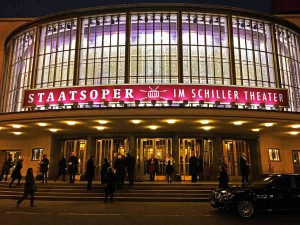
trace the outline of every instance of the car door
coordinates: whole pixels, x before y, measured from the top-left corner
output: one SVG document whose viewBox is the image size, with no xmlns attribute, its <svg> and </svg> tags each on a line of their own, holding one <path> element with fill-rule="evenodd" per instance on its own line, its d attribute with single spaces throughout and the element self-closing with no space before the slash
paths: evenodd
<svg viewBox="0 0 300 225">
<path fill-rule="evenodd" d="M 291 176 L 283 175 L 279 179 L 275 180 L 272 184 L 267 194 L 267 198 L 269 209 L 280 210 L 290 209 L 291 207 L 291 202 L 293 199 L 293 190 L 291 186 Z"/>
</svg>

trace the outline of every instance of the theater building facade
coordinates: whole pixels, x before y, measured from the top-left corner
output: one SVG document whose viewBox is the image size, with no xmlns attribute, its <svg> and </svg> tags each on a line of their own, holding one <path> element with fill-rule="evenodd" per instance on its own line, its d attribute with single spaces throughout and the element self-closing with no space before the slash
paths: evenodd
<svg viewBox="0 0 300 225">
<path fill-rule="evenodd" d="M 176 4 L 133 4 L 91 8 L 64 12 L 24 22 L 20 20 L 0 21 L 0 29 L 10 34 L 5 37 L 0 84 L 0 156 L 2 161 L 5 155 L 12 155 L 14 161 L 24 157 L 24 168 L 34 167 L 36 175 L 42 154 L 47 154 L 50 161 L 50 178 L 56 175 L 58 162 L 62 155 L 74 152 L 79 159 L 78 175 L 84 174 L 86 162 L 91 155 L 95 155 L 98 176 L 104 157 L 113 163 L 118 154 L 131 153 L 136 159 L 136 177 L 141 180 L 148 180 L 148 160 L 153 153 L 159 162 L 158 180 L 165 180 L 165 157 L 171 153 L 175 161 L 175 175 L 177 179 L 190 180 L 189 167 L 189 158 L 194 155 L 203 159 L 203 180 L 217 180 L 219 157 L 225 155 L 231 180 L 240 180 L 239 159 L 242 153 L 246 153 L 252 177 L 271 172 L 300 173 L 300 27 L 279 17 L 231 8 L 202 5 Z"/>
</svg>

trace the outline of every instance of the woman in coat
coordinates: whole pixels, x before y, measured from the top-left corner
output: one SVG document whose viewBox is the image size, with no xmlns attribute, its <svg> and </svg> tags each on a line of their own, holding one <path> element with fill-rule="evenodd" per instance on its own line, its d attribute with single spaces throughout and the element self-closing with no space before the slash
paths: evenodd
<svg viewBox="0 0 300 225">
<path fill-rule="evenodd" d="M 104 162 L 101 168 L 101 172 L 100 170 L 101 176 L 101 184 L 102 184 L 106 183 L 104 182 L 104 178 L 105 174 L 110 166 L 110 163 L 109 163 L 107 158 L 104 158 Z"/>
<path fill-rule="evenodd" d="M 92 190 L 92 182 L 94 178 L 95 172 L 95 168 L 96 168 L 94 160 L 95 157 L 93 156 L 92 155 L 88 161 L 87 160 L 86 167 L 86 172 L 85 176 L 86 174 L 87 184 L 87 190 Z"/>
<path fill-rule="evenodd" d="M 110 195 L 110 202 L 113 202 L 113 195 L 115 191 L 115 180 L 116 180 L 114 172 L 112 167 L 109 167 L 107 171 L 104 176 L 104 188 L 105 196 L 104 203 L 108 202 L 107 201 L 108 195 Z"/>
<path fill-rule="evenodd" d="M 24 199 L 26 199 L 29 194 L 30 196 L 30 205 L 31 207 L 35 207 L 34 202 L 34 195 L 37 190 L 37 189 L 33 173 L 33 169 L 32 168 L 28 168 L 25 180 L 24 192 L 23 196 L 19 199 L 18 199 L 16 203 L 18 208 L 20 204 Z"/>
<path fill-rule="evenodd" d="M 24 159 L 19 159 L 19 161 L 18 161 L 14 170 L 11 176 L 12 179 L 9 185 L 10 189 L 11 188 L 13 183 L 17 178 L 18 182 L 17 185 L 19 185 L 22 178 L 21 171 L 21 170 L 23 167 L 23 163 Z"/>
</svg>

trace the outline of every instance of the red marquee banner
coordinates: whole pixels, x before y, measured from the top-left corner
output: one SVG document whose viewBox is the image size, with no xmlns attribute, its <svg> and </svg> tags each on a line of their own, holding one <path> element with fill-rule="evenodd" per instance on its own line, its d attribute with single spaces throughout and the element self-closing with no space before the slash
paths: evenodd
<svg viewBox="0 0 300 225">
<path fill-rule="evenodd" d="M 46 104 L 55 105 L 62 104 L 69 105 L 75 102 L 79 104 L 88 104 L 89 102 L 98 103 L 102 103 L 105 101 L 116 103 L 123 100 L 126 103 L 134 102 L 138 100 L 142 103 L 148 103 L 155 99 L 157 103 L 162 103 L 171 100 L 175 103 L 178 102 L 182 103 L 185 99 L 190 103 L 198 103 L 201 99 L 206 103 L 220 101 L 221 104 L 233 102 L 243 104 L 247 102 L 254 104 L 266 103 L 265 105 L 276 105 L 283 107 L 289 107 L 288 91 L 285 89 L 263 88 L 242 87 L 234 86 L 193 85 L 182 84 L 172 85 L 168 84 L 147 85 L 147 84 L 139 85 L 124 85 L 92 86 L 68 87 L 60 88 L 25 90 L 23 106 L 28 107 L 34 105 L 39 106 L 43 106 Z"/>
</svg>

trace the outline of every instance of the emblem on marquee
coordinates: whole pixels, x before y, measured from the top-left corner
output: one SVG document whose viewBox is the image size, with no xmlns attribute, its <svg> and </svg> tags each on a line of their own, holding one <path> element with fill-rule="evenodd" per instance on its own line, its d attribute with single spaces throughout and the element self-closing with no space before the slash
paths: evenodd
<svg viewBox="0 0 300 225">
<path fill-rule="evenodd" d="M 142 92 L 147 93 L 147 97 L 142 98 L 139 100 L 144 100 L 148 98 L 150 99 L 154 99 L 155 97 L 155 99 L 160 98 L 166 100 L 168 100 L 168 98 L 161 96 L 159 95 L 162 93 L 164 93 L 168 91 L 166 90 L 159 90 L 158 91 L 159 87 L 158 85 L 157 87 L 153 89 L 152 87 L 148 86 L 149 88 L 149 90 L 140 90 L 140 92 Z"/>
</svg>

